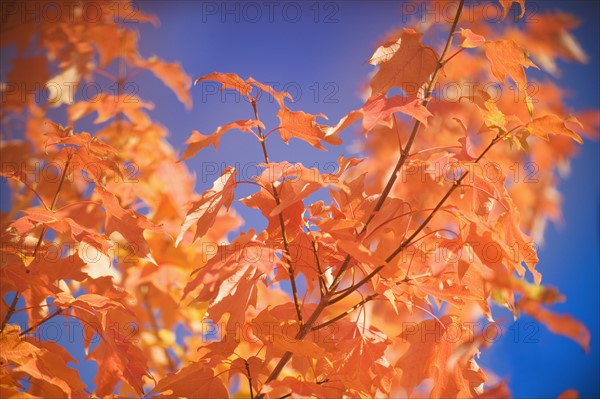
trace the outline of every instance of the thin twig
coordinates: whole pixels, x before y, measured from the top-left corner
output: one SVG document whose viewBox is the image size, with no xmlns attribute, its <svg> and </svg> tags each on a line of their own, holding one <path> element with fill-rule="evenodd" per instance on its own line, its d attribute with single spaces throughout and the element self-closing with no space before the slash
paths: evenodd
<svg viewBox="0 0 600 399">
<path fill-rule="evenodd" d="M 23 336 L 36 329 L 44 323 L 48 321 L 58 315 L 62 313 L 64 311 L 60 308 L 55 311 L 55 312 L 43 319 L 33 326 L 32 326 L 19 334 L 21 336 Z"/>
<path fill-rule="evenodd" d="M 319 258 L 317 249 L 316 244 L 314 240 L 312 240 L 312 247 L 318 272 L 318 276 L 320 292 L 322 298 L 326 293 L 326 284 L 320 262 L 320 258 Z"/>
<path fill-rule="evenodd" d="M 345 317 L 361 306 L 374 299 L 379 294 L 375 293 L 368 296 L 364 299 L 356 304 L 345 312 L 340 314 L 333 318 L 320 324 L 316 325 L 311 328 L 312 331 L 318 330 L 336 322 L 341 319 Z"/>
<path fill-rule="evenodd" d="M 292 294 L 297 315 L 298 320 L 301 326 L 303 323 L 301 309 L 296 282 L 294 268 L 290 253 L 289 244 L 286 233 L 285 223 L 282 211 L 278 215 L 284 247 L 284 256 L 286 259 L 288 266 L 288 272 L 292 290 Z M 257 126 L 260 139 L 259 141 L 261 145 L 266 165 L 269 167 L 270 161 L 266 145 L 265 137 L 260 126 Z M 278 192 L 274 182 L 271 185 L 275 202 L 278 207 L 281 203 Z M 256 121 L 259 121 L 257 109 L 256 100 L 252 99 L 251 103 Z"/>
</svg>

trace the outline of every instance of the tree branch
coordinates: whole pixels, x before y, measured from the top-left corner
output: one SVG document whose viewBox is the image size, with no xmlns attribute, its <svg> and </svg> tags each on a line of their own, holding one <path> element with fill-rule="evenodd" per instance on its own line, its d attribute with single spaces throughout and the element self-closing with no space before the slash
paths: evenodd
<svg viewBox="0 0 600 399">
<path fill-rule="evenodd" d="M 377 267 L 357 283 L 350 287 L 344 290 L 344 292 L 330 300 L 330 304 L 338 302 L 346 297 L 358 289 L 366 283 L 380 271 L 382 270 L 384 266 L 395 258 L 399 254 L 410 245 L 417 236 L 428 224 L 450 196 L 461 184 L 468 174 L 468 170 L 466 170 L 459 179 L 455 181 L 450 189 L 446 193 L 416 230 L 405 240 L 385 259 L 385 263 Z M 504 137 L 504 134 L 498 134 L 489 144 L 484 150 L 476 159 L 474 163 L 478 163 L 497 142 Z"/>
<path fill-rule="evenodd" d="M 340 314 L 337 316 L 327 321 L 320 324 L 316 325 L 311 328 L 312 331 L 318 330 L 336 322 L 341 319 L 345 317 L 361 306 L 374 299 L 379 294 L 375 293 L 368 296 L 345 312 Z"/>
<path fill-rule="evenodd" d="M 314 240 L 312 240 L 312 247 L 315 258 L 318 274 L 319 286 L 320 290 L 321 298 L 326 294 L 326 283 L 324 279 L 323 273 L 320 262 L 320 258 L 319 258 L 317 249 L 316 244 Z"/>
<path fill-rule="evenodd" d="M 44 323 L 55 317 L 63 312 L 63 310 L 59 308 L 55 312 L 43 319 L 33 326 L 32 326 L 19 334 L 21 336 L 23 336 L 36 329 Z"/>
<path fill-rule="evenodd" d="M 399 172 L 409 157 L 409 154 L 416 137 L 421 124 L 420 120 L 415 120 L 409 139 L 401 150 L 400 156 L 375 207 L 371 212 L 369 217 L 363 226 L 358 236 L 360 237 L 366 230 L 367 227 L 382 207 L 385 201 L 388 197 L 397 179 Z M 451 45 L 453 36 L 460 18 L 464 4 L 464 0 L 461 0 L 446 42 L 445 46 L 439 59 L 438 64 L 433 74 L 425 92 L 421 105 L 427 109 L 428 104 L 428 100 L 434 89 L 442 68 L 447 61 L 445 58 Z M 335 291 L 342 279 L 344 273 L 349 265 L 351 259 L 348 255 L 343 262 L 328 291 Z"/>
<path fill-rule="evenodd" d="M 303 323 L 301 309 L 295 277 L 294 267 L 292 262 L 289 248 L 289 244 L 286 233 L 284 217 L 283 216 L 283 212 L 280 212 L 278 217 L 282 234 L 282 238 L 284 246 L 284 253 L 288 266 L 288 272 L 292 290 L 292 294 L 297 315 L 298 320 L 301 326 Z M 257 126 L 260 141 L 266 165 L 269 166 L 270 162 L 266 146 L 265 137 L 260 126 Z M 281 202 L 275 185 L 273 182 L 271 185 L 276 205 L 279 206 Z M 256 100 L 252 98 L 251 103 L 256 121 L 259 120 L 257 109 Z"/>
<path fill-rule="evenodd" d="M 369 224 L 373 219 L 376 213 L 380 210 L 389 194 L 397 178 L 397 174 L 406 161 L 420 125 L 420 121 L 415 121 L 411 135 L 405 146 L 401 151 L 401 155 L 378 201 L 374 209 L 359 233 L 359 237 L 363 234 Z M 348 267 L 351 257 L 346 256 L 330 287 L 313 312 L 305 324 L 302 327 L 294 339 L 302 340 L 310 331 L 322 312 L 330 303 L 331 298 L 342 279 L 344 273 Z M 465 0 L 461 0 L 459 5 L 443 51 L 437 66 L 433 74 L 421 104 L 426 107 L 428 98 L 431 94 L 434 88 L 438 78 L 446 56 L 450 47 L 454 33 L 461 15 Z M 285 352 L 267 379 L 265 383 L 275 380 L 292 357 L 292 352 Z M 255 399 L 263 399 L 265 394 L 260 392 Z M 255 104 L 253 104 L 255 111 L 256 109 Z M 263 148 L 266 155 L 266 150 Z"/>
</svg>

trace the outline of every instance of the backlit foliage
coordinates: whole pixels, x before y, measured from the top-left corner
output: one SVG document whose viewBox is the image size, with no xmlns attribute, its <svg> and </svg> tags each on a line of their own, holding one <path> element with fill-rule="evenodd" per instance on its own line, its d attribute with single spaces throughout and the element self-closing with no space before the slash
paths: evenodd
<svg viewBox="0 0 600 399">
<path fill-rule="evenodd" d="M 2 47 L 15 53 L 2 87 L 2 173 L 11 192 L 10 210 L 1 214 L 1 397 L 70 397 L 119 395 L 137 397 L 316 397 L 501 397 L 510 395 L 504 382 L 477 365 L 479 350 L 490 343 L 471 322 L 494 322 L 492 303 L 510 310 L 516 317 L 524 312 L 588 349 L 590 334 L 580 322 L 549 309 L 563 297 L 553 288 L 543 287 L 536 250 L 547 221 L 560 218 L 559 175 L 585 137 L 596 137 L 597 110 L 575 112 L 563 106 L 563 90 L 549 79 L 534 81 L 526 76 L 532 68 L 558 75 L 557 60 L 585 62 L 587 57 L 569 32 L 578 22 L 570 15 L 557 13 L 538 15 L 542 22 L 490 24 L 480 18 L 461 18 L 462 3 L 456 2 L 451 20 L 416 20 L 386 35 L 369 59 L 374 72 L 364 89 L 365 104 L 336 122 L 298 110 L 288 93 L 279 92 L 243 73 L 216 72 L 196 79 L 197 86 L 210 79 L 248 99 L 248 113 L 217 127 L 199 125 L 179 154 L 168 142 L 166 129 L 150 119 L 151 99 L 138 98 L 123 86 L 138 72 L 149 71 L 170 88 L 185 107 L 191 108 L 192 79 L 177 62 L 139 55 L 135 25 L 122 21 L 133 6 L 127 2 L 103 2 L 102 21 L 89 22 L 81 13 L 86 1 L 74 8 L 65 1 L 62 21 L 22 21 L 19 13 L 2 20 Z M 216 151 L 222 135 L 254 134 L 262 172 L 249 181 L 242 181 L 234 167 L 225 168 L 209 190 L 195 192 L 195 175 L 184 162 L 206 151 Z M 277 135 L 292 147 L 300 139 L 318 150 L 358 142 L 365 158 L 340 157 L 333 173 L 269 159 L 269 141 Z M 98 363 L 92 393 L 80 379 L 77 363 L 64 347 L 33 335 L 42 324 L 57 319 L 78 321 L 86 328 L 81 340 L 89 360 Z M 114 85 L 90 101 L 69 95 L 69 86 L 102 79 Z M 232 206 L 236 202 L 259 211 L 267 221 L 267 228 L 239 230 L 242 220 Z M 265 126 L 259 118 L 262 102 L 271 97 L 277 105 L 278 126 Z M 92 114 L 97 130 L 81 132 L 77 122 Z M 539 181 L 529 182 L 523 164 L 537 165 Z M 42 104 L 23 89 L 34 87 L 49 94 Z M 157 17 L 136 11 L 135 22 L 157 24 Z M 256 190 L 244 199 L 235 191 L 240 184 L 250 184 Z M 505 13 L 514 6 L 525 12 L 523 1 L 500 1 Z M 441 95 L 439 88 L 455 85 L 460 96 Z M 48 116 L 59 110 L 67 117 L 63 127 Z M 312 193 L 327 193 L 327 201 L 312 201 Z M 503 86 L 473 86 L 471 82 L 497 82 Z M 26 316 L 26 327 L 14 321 L 18 312 Z"/>
</svg>

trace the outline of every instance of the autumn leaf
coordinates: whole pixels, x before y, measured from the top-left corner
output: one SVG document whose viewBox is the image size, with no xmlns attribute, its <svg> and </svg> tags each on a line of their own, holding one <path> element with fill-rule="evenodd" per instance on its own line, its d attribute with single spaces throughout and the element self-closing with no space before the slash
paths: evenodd
<svg viewBox="0 0 600 399">
<path fill-rule="evenodd" d="M 236 172 L 234 168 L 228 167 L 214 183 L 212 189 L 207 190 L 199 200 L 193 202 L 181 227 L 181 230 L 175 242 L 176 247 L 183 239 L 186 232 L 195 224 L 196 229 L 193 241 L 205 235 L 209 229 L 215 222 L 219 211 L 222 207 L 229 208 L 234 198 L 234 190 L 236 183 Z"/>
<path fill-rule="evenodd" d="M 274 265 L 280 261 L 274 249 L 254 239 L 255 232 L 251 230 L 241 235 L 229 245 L 224 245 L 210 248 L 214 256 L 207 260 L 205 265 L 195 270 L 191 279 L 184 288 L 182 300 L 192 293 L 197 291 L 192 302 L 209 302 L 208 313 L 212 320 L 217 321 L 226 313 L 231 314 L 227 324 L 233 326 L 244 321 L 245 309 L 250 305 L 255 306 L 256 300 L 256 284 L 266 275 L 273 275 Z"/>
<path fill-rule="evenodd" d="M 218 127 L 215 132 L 208 136 L 203 135 L 195 130 L 185 143 L 188 145 L 180 159 L 180 161 L 192 158 L 196 153 L 212 144 L 216 151 L 217 150 L 222 135 L 232 129 L 237 129 L 244 132 L 252 132 L 252 128 L 257 126 L 264 129 L 264 125 L 260 121 L 247 119 L 249 120 L 241 120 L 229 123 L 223 126 Z"/>
<path fill-rule="evenodd" d="M 461 47 L 466 48 L 475 48 L 483 45 L 486 43 L 486 39 L 484 37 L 473 32 L 469 29 L 465 29 L 461 28 L 460 33 L 461 37 L 463 38 L 463 42 L 461 43 Z"/>
<path fill-rule="evenodd" d="M 579 399 L 579 392 L 573 389 L 569 389 L 558 395 L 557 399 Z"/>
<path fill-rule="evenodd" d="M 249 98 L 250 94 L 252 90 L 252 86 L 245 81 L 236 74 L 232 73 L 223 73 L 216 72 L 206 75 L 202 76 L 198 78 L 194 81 L 194 85 L 209 80 L 218 82 L 222 84 L 221 90 L 229 89 L 237 91 L 244 96 Z"/>
<path fill-rule="evenodd" d="M 409 394 L 427 376 L 435 380 L 430 396 L 435 398 L 440 397 L 457 397 L 472 396 L 476 393 L 475 388 L 485 379 L 485 375 L 476 364 L 471 354 L 465 356 L 465 360 L 450 368 L 448 366 L 449 360 L 461 341 L 469 337 L 457 316 L 444 316 L 437 320 L 427 320 L 415 325 L 407 325 L 400 337 L 404 342 L 408 342 L 409 350 L 401 356 L 396 366 L 403 370 L 402 381 Z"/>
<path fill-rule="evenodd" d="M 279 106 L 279 107 L 284 108 L 284 99 L 286 98 L 291 101 L 293 101 L 292 97 L 289 93 L 285 92 L 281 92 L 275 91 L 272 87 L 259 82 L 251 77 L 245 81 L 249 84 L 258 88 L 262 91 L 268 94 L 275 99 Z"/>
<path fill-rule="evenodd" d="M 167 376 L 159 381 L 150 393 L 156 395 L 153 397 L 164 398 L 187 397 L 191 398 L 198 397 L 223 398 L 230 396 L 222 380 L 216 376 L 211 368 L 202 362 L 194 362 Z"/>
<path fill-rule="evenodd" d="M 506 17 L 513 3 L 518 3 L 521 9 L 521 13 L 519 14 L 517 18 L 521 18 L 524 16 L 525 12 L 525 0 L 499 0 L 501 7 L 502 5 L 503 13 L 504 17 Z"/>
<path fill-rule="evenodd" d="M 150 222 L 146 217 L 132 210 L 122 208 L 117 197 L 103 188 L 97 187 L 96 191 L 100 196 L 107 215 L 105 223 L 105 234 L 109 235 L 116 232 L 123 236 L 127 242 L 131 245 L 136 256 L 146 259 L 155 264 L 157 263 L 153 258 L 146 240 L 143 234 L 144 230 L 160 231 L 159 227 Z"/>
<path fill-rule="evenodd" d="M 495 41 L 486 42 L 485 54 L 491 65 L 491 69 L 494 76 L 502 83 L 504 83 L 508 74 L 517 85 L 518 90 L 525 90 L 527 83 L 524 67 L 534 67 L 539 69 L 529 58 L 527 52 L 513 40 L 499 40 Z"/>
<path fill-rule="evenodd" d="M 527 313 L 537 320 L 545 324 L 549 330 L 555 333 L 569 337 L 575 341 L 588 353 L 591 338 L 588 329 L 580 322 L 569 315 L 559 315 L 545 308 L 537 301 L 524 298 L 519 301 L 518 307 L 524 312 Z"/>
<path fill-rule="evenodd" d="M 191 79 L 185 72 L 180 64 L 176 62 L 172 63 L 166 63 L 155 57 L 152 57 L 147 60 L 141 60 L 137 62 L 137 66 L 149 70 L 176 94 L 177 98 L 183 103 L 188 111 L 192 106 L 192 99 L 189 90 L 192 84 Z"/>
<path fill-rule="evenodd" d="M 438 56 L 433 49 L 422 44 L 421 39 L 422 34 L 410 29 L 404 29 L 400 35 L 395 39 L 387 42 L 378 48 L 369 61 L 373 65 L 379 65 L 380 68 L 370 82 L 373 95 L 381 94 L 385 95 L 393 86 L 403 89 L 407 96 L 411 98 L 417 97 L 420 91 L 429 80 L 438 63 Z"/>
<path fill-rule="evenodd" d="M 564 120 L 553 114 L 549 114 L 544 116 L 536 118 L 527 124 L 526 128 L 529 133 L 538 137 L 542 138 L 547 141 L 549 138 L 549 134 L 566 136 L 571 138 L 580 144 L 584 144 L 582 138 L 576 133 L 565 125 L 565 121 L 575 121 L 575 123 L 579 123 L 574 117 Z"/>
<path fill-rule="evenodd" d="M 320 117 L 327 118 L 322 114 L 313 115 L 300 111 L 292 111 L 284 106 L 278 111 L 277 116 L 281 122 L 277 129 L 284 142 L 288 143 L 291 138 L 297 138 L 304 141 L 321 150 L 326 150 L 322 143 L 324 142 L 333 145 L 339 145 L 342 139 L 328 131 L 328 127 L 317 123 L 315 118 Z"/>
</svg>

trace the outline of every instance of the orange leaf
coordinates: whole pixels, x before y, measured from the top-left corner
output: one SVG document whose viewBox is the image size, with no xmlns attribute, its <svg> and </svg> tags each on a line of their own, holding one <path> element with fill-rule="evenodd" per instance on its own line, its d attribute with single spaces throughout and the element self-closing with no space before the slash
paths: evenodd
<svg viewBox="0 0 600 399">
<path fill-rule="evenodd" d="M 463 42 L 461 43 L 461 47 L 466 48 L 473 48 L 478 47 L 485 44 L 486 40 L 483 36 L 476 34 L 469 29 L 465 29 L 461 28 L 460 33 L 461 37 L 463 38 Z"/>
<path fill-rule="evenodd" d="M 224 206 L 229 208 L 234 198 L 234 188 L 236 184 L 236 172 L 234 167 L 228 167 L 218 179 L 214 183 L 212 189 L 206 191 L 199 200 L 193 202 L 181 227 L 181 230 L 176 240 L 175 246 L 178 246 L 182 240 L 186 231 L 195 223 L 197 227 L 193 241 L 205 235 L 209 228 L 215 223 L 219 209 Z"/>
<path fill-rule="evenodd" d="M 534 120 L 527 124 L 527 129 L 531 134 L 542 138 L 548 142 L 548 134 L 562 135 L 569 137 L 581 144 L 583 144 L 583 139 L 576 133 L 565 126 L 565 121 L 574 121 L 578 123 L 576 119 L 572 117 L 569 119 L 563 120 L 555 114 L 549 114 L 544 116 L 536 118 Z"/>
<path fill-rule="evenodd" d="M 579 399 L 579 392 L 573 389 L 569 389 L 565 391 L 558 395 L 557 399 Z"/>
<path fill-rule="evenodd" d="M 525 12 L 525 0 L 499 0 L 500 4 L 501 5 L 503 9 L 503 13 L 504 17 L 506 17 L 513 3 L 517 3 L 520 5 L 521 11 L 520 16 L 519 14 L 518 18 L 522 18 Z"/>
<path fill-rule="evenodd" d="M 243 95 L 249 98 L 252 86 L 245 81 L 236 74 L 232 73 L 226 73 L 214 72 L 207 75 L 197 78 L 194 82 L 194 86 L 195 85 L 203 81 L 210 80 L 215 81 L 222 84 L 221 90 L 228 89 L 235 90 L 239 92 Z"/>
<path fill-rule="evenodd" d="M 150 71 L 176 94 L 177 98 L 185 105 L 186 109 L 191 109 L 192 105 L 192 99 L 188 90 L 191 88 L 191 79 L 185 72 L 182 67 L 178 62 L 170 63 L 165 62 L 155 57 L 151 57 L 150 59 L 137 62 L 136 65 Z"/>
<path fill-rule="evenodd" d="M 160 397 L 219 398 L 225 398 L 230 396 L 224 384 L 214 373 L 209 365 L 199 362 L 195 362 L 184 367 L 175 373 L 172 373 L 160 380 L 150 394 L 163 394 L 158 396 Z"/>
<path fill-rule="evenodd" d="M 527 52 L 513 40 L 501 40 L 497 41 L 486 42 L 485 54 L 491 64 L 492 74 L 504 84 L 507 74 L 515 81 L 519 90 L 524 90 L 527 83 L 524 67 L 534 67 L 539 69 L 529 58 Z"/>
<path fill-rule="evenodd" d="M 291 101 L 293 101 L 292 97 L 289 93 L 285 92 L 279 92 L 275 91 L 272 87 L 259 82 L 251 77 L 246 80 L 247 84 L 248 83 L 259 88 L 261 90 L 269 94 L 276 100 L 280 107 L 284 107 L 284 99 L 287 98 Z"/>
<path fill-rule="evenodd" d="M 103 188 L 97 186 L 96 191 L 101 197 L 107 215 L 105 225 L 105 234 L 109 235 L 114 232 L 120 233 L 128 243 L 132 245 L 134 254 L 140 258 L 144 258 L 155 264 L 156 263 L 151 254 L 148 244 L 143 235 L 144 230 L 152 230 L 157 231 L 161 230 L 144 216 L 132 210 L 122 208 L 117 197 Z"/>
<path fill-rule="evenodd" d="M 321 125 L 316 122 L 317 117 L 327 118 L 322 114 L 313 115 L 300 111 L 292 111 L 284 106 L 278 111 L 277 115 L 280 121 L 278 129 L 279 133 L 284 141 L 288 143 L 290 138 L 297 138 L 307 142 L 316 148 L 322 150 L 326 150 L 321 143 L 325 142 L 332 145 L 337 145 L 341 144 L 341 139 L 337 136 L 330 133 L 327 126 Z"/>
<path fill-rule="evenodd" d="M 519 308 L 547 326 L 548 329 L 554 333 L 566 336 L 574 340 L 587 352 L 589 352 L 590 334 L 587 328 L 580 322 L 569 315 L 559 315 L 541 306 L 539 302 L 525 298 L 519 302 Z"/>
<path fill-rule="evenodd" d="M 432 48 L 423 45 L 421 41 L 422 34 L 410 29 L 404 29 L 400 36 L 395 40 L 385 43 L 376 50 L 369 62 L 373 65 L 380 65 L 380 69 L 371 80 L 372 94 L 385 94 L 393 87 L 399 87 L 410 97 L 415 97 L 423 86 L 428 82 L 438 63 L 438 56 Z"/>
<path fill-rule="evenodd" d="M 208 136 L 203 135 L 195 130 L 185 143 L 188 145 L 180 159 L 180 161 L 191 158 L 199 151 L 212 144 L 216 151 L 217 150 L 222 135 L 232 129 L 238 129 L 244 132 L 252 132 L 252 127 L 259 126 L 264 129 L 264 125 L 260 121 L 248 119 L 249 120 L 240 120 L 226 124 L 226 125 L 218 127 L 215 132 Z"/>
</svg>

